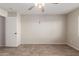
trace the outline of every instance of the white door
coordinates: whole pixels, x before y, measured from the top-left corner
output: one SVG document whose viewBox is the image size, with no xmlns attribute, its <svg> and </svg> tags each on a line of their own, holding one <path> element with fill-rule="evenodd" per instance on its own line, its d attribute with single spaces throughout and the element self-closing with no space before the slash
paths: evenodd
<svg viewBox="0 0 79 59">
<path fill-rule="evenodd" d="M 5 44 L 6 46 L 11 47 L 17 47 L 17 34 L 16 36 L 17 28 L 17 22 L 16 17 L 7 17 L 6 22 L 5 20 L 6 25 L 5 23 L 6 29 L 6 38 L 5 42 L 6 40 Z"/>
</svg>

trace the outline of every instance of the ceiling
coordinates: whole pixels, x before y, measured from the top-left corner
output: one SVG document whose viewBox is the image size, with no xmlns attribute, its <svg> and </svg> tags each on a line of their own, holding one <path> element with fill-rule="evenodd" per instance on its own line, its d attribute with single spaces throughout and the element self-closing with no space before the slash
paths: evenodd
<svg viewBox="0 0 79 59">
<path fill-rule="evenodd" d="M 0 8 L 2 8 L 8 11 L 9 12 L 18 12 L 23 15 L 27 14 L 31 15 L 29 14 L 66 14 L 79 7 L 79 3 L 60 3 L 58 4 L 46 3 L 44 7 L 45 11 L 46 12 L 41 12 L 41 10 L 39 8 L 35 7 L 31 10 L 29 12 L 28 8 L 34 5 L 34 3 L 0 3 Z"/>
</svg>

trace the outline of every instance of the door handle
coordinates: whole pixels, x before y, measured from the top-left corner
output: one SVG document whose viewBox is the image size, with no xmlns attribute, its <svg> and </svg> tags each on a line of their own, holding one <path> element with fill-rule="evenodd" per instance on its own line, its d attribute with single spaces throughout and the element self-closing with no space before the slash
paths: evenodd
<svg viewBox="0 0 79 59">
<path fill-rule="evenodd" d="M 15 32 L 14 34 L 16 35 L 18 33 Z"/>
</svg>

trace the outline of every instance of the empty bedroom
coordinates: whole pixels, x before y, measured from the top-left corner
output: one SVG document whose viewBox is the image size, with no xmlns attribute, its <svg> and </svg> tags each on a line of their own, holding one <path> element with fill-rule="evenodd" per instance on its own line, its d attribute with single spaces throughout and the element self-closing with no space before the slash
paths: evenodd
<svg viewBox="0 0 79 59">
<path fill-rule="evenodd" d="M 0 56 L 79 56 L 79 3 L 0 3 Z"/>
</svg>

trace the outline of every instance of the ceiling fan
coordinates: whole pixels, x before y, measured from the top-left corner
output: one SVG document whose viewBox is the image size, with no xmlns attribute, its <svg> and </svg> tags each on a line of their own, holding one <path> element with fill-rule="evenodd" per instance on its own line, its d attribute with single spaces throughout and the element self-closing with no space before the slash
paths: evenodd
<svg viewBox="0 0 79 59">
<path fill-rule="evenodd" d="M 29 11 L 33 9 L 35 7 L 36 7 L 40 8 L 43 13 L 45 10 L 44 8 L 45 4 L 46 3 L 34 3 L 36 4 L 28 8 Z M 60 4 L 58 3 L 49 3 L 52 4 Z"/>
</svg>

